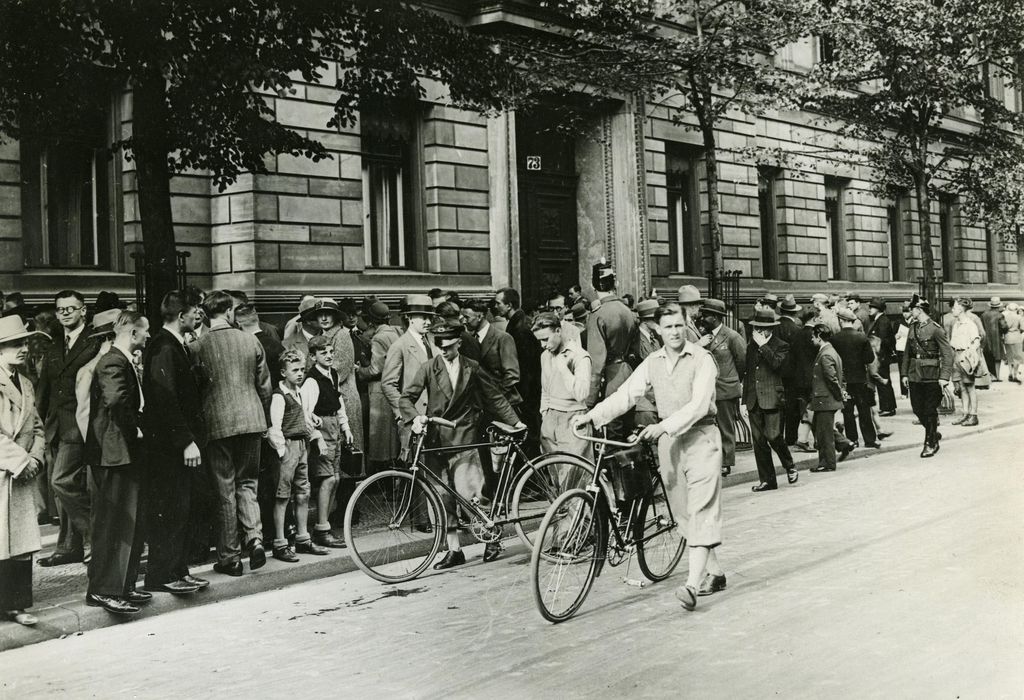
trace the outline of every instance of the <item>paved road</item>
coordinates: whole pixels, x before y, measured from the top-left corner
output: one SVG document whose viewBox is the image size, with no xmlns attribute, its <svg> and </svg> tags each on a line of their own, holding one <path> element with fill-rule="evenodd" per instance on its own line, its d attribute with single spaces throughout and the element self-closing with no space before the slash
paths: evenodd
<svg viewBox="0 0 1024 700">
<path fill-rule="evenodd" d="M 695 614 L 683 611 L 672 596 L 686 563 L 669 581 L 640 590 L 620 583 L 621 569 L 606 569 L 578 617 L 555 627 L 543 621 L 532 605 L 527 554 L 517 545 L 495 564 L 480 564 L 480 545 L 469 550 L 472 562 L 458 571 L 432 575 L 402 586 L 382 586 L 356 573 L 122 625 L 4 653 L 0 658 L 0 698 L 65 697 L 209 697 L 226 693 L 256 697 L 598 697 L 1021 698 L 1024 690 L 1024 433 L 1018 427 L 945 442 L 938 458 L 923 461 L 909 450 L 859 461 L 832 475 L 803 474 L 799 485 L 760 495 L 742 487 L 726 490 L 727 533 L 721 556 L 729 577 L 728 591 L 703 600 Z"/>
</svg>

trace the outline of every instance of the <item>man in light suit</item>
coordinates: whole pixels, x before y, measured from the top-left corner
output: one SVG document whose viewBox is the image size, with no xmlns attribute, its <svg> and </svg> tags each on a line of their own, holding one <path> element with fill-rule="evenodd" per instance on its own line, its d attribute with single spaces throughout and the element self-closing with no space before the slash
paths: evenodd
<svg viewBox="0 0 1024 700">
<path fill-rule="evenodd" d="M 526 428 L 491 377 L 472 359 L 459 356 L 463 325 L 449 321 L 434 328 L 434 340 L 441 351 L 420 367 L 402 392 L 400 399 L 401 416 L 412 432 L 418 433 L 425 429 L 427 416 L 440 417 L 455 423 L 455 429 L 438 426 L 426 446 L 452 446 L 474 443 L 479 438 L 481 418 L 485 413 L 502 422 L 522 428 Z M 483 470 L 478 451 L 471 449 L 446 455 L 439 464 L 431 464 L 431 468 L 439 470 L 441 478 L 452 484 L 459 494 L 468 499 L 481 496 L 483 486 Z M 457 531 L 453 499 L 446 494 L 441 494 L 448 516 L 448 550 L 442 560 L 435 564 L 434 569 L 445 569 L 465 563 Z M 501 550 L 499 542 L 486 544 L 483 560 L 487 562 L 497 558 Z M 428 401 L 422 412 L 417 406 L 425 392 Z"/>
<path fill-rule="evenodd" d="M 223 291 L 215 291 L 202 302 L 211 327 L 192 345 L 193 359 L 205 378 L 202 394 L 204 421 L 208 442 L 206 460 L 218 499 L 218 522 L 217 561 L 213 570 L 227 575 L 240 576 L 243 572 L 238 528 L 241 524 L 251 570 L 264 566 L 266 558 L 262 543 L 262 527 L 256 492 L 261 437 L 267 428 L 267 411 L 272 391 L 270 376 L 262 347 L 254 336 L 231 326 L 232 297 Z"/>
<path fill-rule="evenodd" d="M 57 504 L 61 528 L 55 552 L 50 556 L 39 561 L 41 566 L 53 566 L 86 560 L 89 554 L 90 500 L 87 481 L 87 467 L 83 455 L 83 439 L 76 420 L 77 403 L 75 381 L 79 370 L 97 355 L 100 343 L 87 332 L 85 299 L 78 291 L 64 290 L 55 295 L 57 318 L 64 332 L 55 337 L 44 357 L 37 393 L 37 409 L 43 421 L 49 453 L 50 486 Z"/>
<path fill-rule="evenodd" d="M 728 311 L 723 301 L 709 298 L 704 301 L 698 320 L 698 327 L 703 333 L 697 343 L 712 353 L 718 368 L 715 396 L 718 428 L 722 439 L 722 476 L 728 476 L 735 465 L 735 444 L 736 424 L 740 417 L 739 403 L 742 392 L 742 382 L 746 369 L 745 357 L 746 351 L 744 343 L 739 333 L 723 323 Z"/>
<path fill-rule="evenodd" d="M 427 336 L 428 327 L 435 317 L 434 307 L 428 295 L 414 294 L 406 297 L 402 313 L 408 324 L 407 330 L 388 347 L 381 378 L 381 389 L 393 412 L 394 419 L 400 422 L 399 429 L 400 450 L 405 451 L 411 434 L 411 427 L 402 420 L 401 398 L 404 391 L 416 375 L 421 366 L 427 362 L 435 353 Z M 415 404 L 418 412 L 422 413 L 426 407 L 426 397 L 419 397 Z"/>
<path fill-rule="evenodd" d="M 818 465 L 809 471 L 816 472 L 836 471 L 836 433 L 834 425 L 836 411 L 843 408 L 845 395 L 845 385 L 842 359 L 831 343 L 832 333 L 828 325 L 820 323 L 811 328 L 811 339 L 818 351 L 813 368 L 811 400 L 810 406 L 813 412 L 812 422 L 818 454 Z M 841 446 L 842 454 L 839 461 L 846 458 L 853 446 L 846 438 L 841 436 L 843 441 Z"/>
<path fill-rule="evenodd" d="M 774 332 L 779 323 L 772 309 L 756 310 L 750 324 L 751 338 L 746 351 L 746 363 L 743 400 L 747 407 L 750 420 L 753 448 L 760 482 L 751 488 L 755 493 L 778 489 L 772 454 L 774 449 L 787 473 L 789 483 L 796 483 L 798 476 L 794 463 L 783 434 L 784 383 L 781 372 L 786 360 L 789 348 Z"/>
<path fill-rule="evenodd" d="M 146 349 L 142 385 L 147 404 L 142 424 L 149 471 L 144 497 L 148 529 L 149 556 L 145 583 L 147 589 L 181 595 L 194 592 L 209 585 L 207 580 L 190 576 L 186 554 L 190 548 L 188 524 L 190 512 L 193 473 L 202 466 L 201 448 L 206 446 L 202 401 L 183 338 L 199 323 L 197 312 L 198 297 L 189 297 L 184 292 L 174 291 L 166 294 L 160 305 L 164 326 L 156 332 Z"/>
<path fill-rule="evenodd" d="M 143 395 L 133 358 L 134 353 L 144 347 L 149 337 L 149 323 L 140 312 L 123 311 L 114 324 L 115 339 L 112 347 L 98 362 L 93 379 L 90 422 L 85 451 L 90 466 L 94 501 L 92 511 L 93 553 L 88 568 L 87 605 L 104 608 L 112 614 L 127 615 L 138 613 L 140 604 L 151 600 L 152 594 L 135 590 L 139 564 L 144 544 L 141 502 L 143 471 L 140 412 L 143 407 Z"/>
</svg>

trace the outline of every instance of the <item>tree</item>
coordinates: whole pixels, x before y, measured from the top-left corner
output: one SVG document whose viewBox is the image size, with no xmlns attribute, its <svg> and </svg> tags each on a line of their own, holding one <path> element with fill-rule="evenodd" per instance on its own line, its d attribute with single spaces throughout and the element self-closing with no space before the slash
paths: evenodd
<svg viewBox="0 0 1024 700">
<path fill-rule="evenodd" d="M 994 96 L 999 80 L 1012 80 L 1024 37 L 1024 7 L 1016 0 L 836 0 L 825 7 L 827 32 L 833 48 L 831 61 L 819 64 L 813 72 L 815 91 L 806 104 L 840 120 L 838 131 L 865 144 L 848 156 L 859 157 L 877 172 L 876 189 L 885 194 L 912 191 L 918 210 L 925 284 L 932 290 L 936 277 L 932 241 L 931 204 L 943 186 L 964 195 L 975 211 L 996 220 L 1020 202 L 1020 163 L 1024 162 L 1024 146 L 1019 135 L 1024 119 Z M 999 187 L 1012 201 L 995 201 L 985 189 Z M 1016 193 L 1000 185 L 1017 182 Z M 958 129 L 951 128 L 955 120 L 968 120 Z"/>
<path fill-rule="evenodd" d="M 651 102 L 669 105 L 673 122 L 701 132 L 708 191 L 709 235 L 713 270 L 717 279 L 724 270 L 718 191 L 718 145 L 716 130 L 730 109 L 756 115 L 786 99 L 801 76 L 778 68 L 772 58 L 779 49 L 810 32 L 817 15 L 814 0 L 551 0 L 545 4 L 553 14 L 555 30 L 541 38 L 512 37 L 508 41 L 512 53 L 531 80 L 532 96 L 584 93 L 602 95 L 641 93 Z M 698 124 L 693 128 L 686 119 L 692 113 Z"/>
<path fill-rule="evenodd" d="M 317 139 L 279 124 L 263 95 L 289 92 L 296 80 L 316 82 L 332 61 L 338 65 L 337 98 L 328 128 L 348 126 L 364 100 L 390 105 L 388 98 L 421 98 L 424 77 L 446 84 L 454 104 L 480 110 L 499 108 L 516 76 L 486 38 L 474 36 L 437 14 L 394 0 L 0 0 L 0 136 L 51 142 L 58 139 L 82 112 L 102 108 L 114 91 L 130 88 L 133 95 L 132 134 L 115 145 L 136 162 L 142 235 L 147 259 L 155 265 L 148 311 L 155 317 L 161 297 L 174 286 L 175 246 L 171 212 L 170 177 L 187 169 L 207 171 L 222 190 L 244 172 L 265 173 L 264 155 L 285 153 L 317 160 L 331 156 Z"/>
</svg>

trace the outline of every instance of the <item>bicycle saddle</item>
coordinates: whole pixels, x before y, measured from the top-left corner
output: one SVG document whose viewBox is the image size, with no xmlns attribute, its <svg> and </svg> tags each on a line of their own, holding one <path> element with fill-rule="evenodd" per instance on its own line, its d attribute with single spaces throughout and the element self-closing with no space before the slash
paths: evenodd
<svg viewBox="0 0 1024 700">
<path fill-rule="evenodd" d="M 519 428 L 499 421 L 492 421 L 491 426 L 511 437 L 518 437 L 524 435 L 528 429 L 524 426 Z"/>
</svg>

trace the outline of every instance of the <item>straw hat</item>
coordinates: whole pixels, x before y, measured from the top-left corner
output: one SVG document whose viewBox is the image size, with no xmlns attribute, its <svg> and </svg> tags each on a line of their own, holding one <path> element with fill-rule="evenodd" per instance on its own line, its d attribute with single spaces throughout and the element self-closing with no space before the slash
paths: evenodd
<svg viewBox="0 0 1024 700">
<path fill-rule="evenodd" d="M 6 317 L 0 318 L 0 344 L 10 342 L 35 335 L 41 335 L 50 340 L 49 335 L 41 331 L 31 331 L 26 328 L 24 322 L 20 316 L 15 315 Z"/>
</svg>

